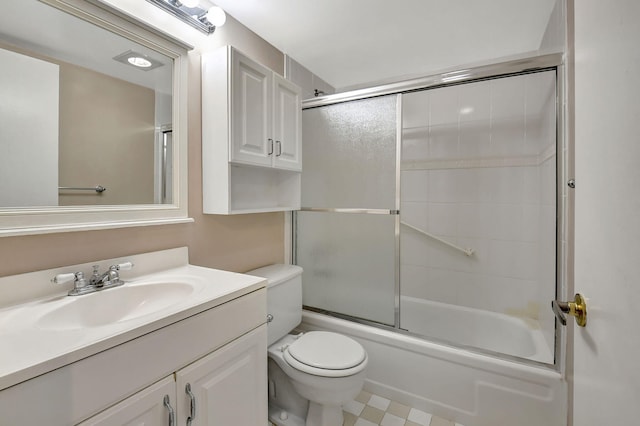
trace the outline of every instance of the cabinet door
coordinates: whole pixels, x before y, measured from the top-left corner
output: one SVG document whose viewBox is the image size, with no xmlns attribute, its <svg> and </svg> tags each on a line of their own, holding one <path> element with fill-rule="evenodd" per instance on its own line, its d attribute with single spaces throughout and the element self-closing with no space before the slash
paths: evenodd
<svg viewBox="0 0 640 426">
<path fill-rule="evenodd" d="M 175 377 L 171 376 L 135 394 L 114 406 L 79 424 L 79 426 L 155 426 L 175 424 L 175 420 L 170 424 L 170 411 L 165 402 L 165 398 L 168 398 L 168 402 L 175 415 L 176 403 L 176 388 L 174 378 Z"/>
<path fill-rule="evenodd" d="M 231 141 L 230 162 L 270 166 L 272 162 L 273 144 L 271 137 L 271 78 L 272 72 L 267 68 L 245 57 L 236 51 L 232 50 L 231 77 L 232 81 L 231 96 Z"/>
<path fill-rule="evenodd" d="M 274 151 L 274 167 L 298 171 L 302 169 L 301 158 L 301 91 L 299 87 L 274 73 L 273 92 L 273 137 L 275 146 Z"/>
<path fill-rule="evenodd" d="M 179 408 L 178 425 L 184 425 L 191 414 L 191 398 L 185 390 L 189 384 L 195 403 L 195 415 L 192 419 L 191 426 L 258 426 L 267 424 L 267 350 L 266 324 L 252 331 L 209 355 L 177 372 L 177 392 L 181 399 Z"/>
</svg>

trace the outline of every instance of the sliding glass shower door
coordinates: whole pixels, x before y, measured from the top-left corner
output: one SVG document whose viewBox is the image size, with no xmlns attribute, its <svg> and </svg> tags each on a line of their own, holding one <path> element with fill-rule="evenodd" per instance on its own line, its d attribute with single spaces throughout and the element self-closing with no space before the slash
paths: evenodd
<svg viewBox="0 0 640 426">
<path fill-rule="evenodd" d="M 398 266 L 396 262 L 399 200 L 396 188 L 399 177 L 396 164 L 398 148 L 398 94 L 303 110 L 304 170 L 302 181 L 302 210 L 296 214 L 296 263 L 303 267 L 304 304 L 309 307 L 395 326 L 397 313 Z"/>
<path fill-rule="evenodd" d="M 412 88 L 403 93 L 327 104 L 303 110 L 303 138 L 302 211 L 295 213 L 295 262 L 303 267 L 303 302 L 307 307 L 394 327 L 399 332 L 420 336 L 436 342 L 553 365 L 557 341 L 555 318 L 549 306 L 555 297 L 558 279 L 564 277 L 562 236 L 565 229 L 558 200 L 565 196 L 557 176 L 563 172 L 562 144 L 558 142 L 558 96 L 556 69 L 544 69 L 534 72 L 483 79 L 462 84 Z"/>
</svg>

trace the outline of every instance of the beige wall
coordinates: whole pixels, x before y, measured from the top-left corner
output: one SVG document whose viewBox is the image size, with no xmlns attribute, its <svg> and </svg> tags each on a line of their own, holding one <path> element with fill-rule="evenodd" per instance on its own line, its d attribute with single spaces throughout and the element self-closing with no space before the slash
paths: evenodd
<svg viewBox="0 0 640 426">
<path fill-rule="evenodd" d="M 283 261 L 284 243 L 284 221 L 282 213 L 272 213 L 231 216 L 202 215 L 201 178 L 201 158 L 200 53 L 225 44 L 230 44 L 280 73 L 283 73 L 283 54 L 230 17 L 225 25 L 210 36 L 205 36 L 179 22 L 164 23 L 170 19 L 156 11 L 150 3 L 121 0 L 108 1 L 126 12 L 128 7 L 135 8 L 128 11 L 144 18 L 197 47 L 189 56 L 188 125 L 189 175 L 189 215 L 195 219 L 196 223 L 84 232 L 75 232 L 34 236 L 0 238 L 0 276 L 4 276 L 101 259 L 183 246 L 189 246 L 191 263 L 198 265 L 243 272 L 256 267 Z"/>
<path fill-rule="evenodd" d="M 61 191 L 58 205 L 154 204 L 154 146 L 155 124 L 155 92 L 151 89 L 67 63 L 60 63 L 59 185 L 65 187 L 92 187 L 100 184 L 108 189 L 101 194 L 91 191 Z"/>
</svg>

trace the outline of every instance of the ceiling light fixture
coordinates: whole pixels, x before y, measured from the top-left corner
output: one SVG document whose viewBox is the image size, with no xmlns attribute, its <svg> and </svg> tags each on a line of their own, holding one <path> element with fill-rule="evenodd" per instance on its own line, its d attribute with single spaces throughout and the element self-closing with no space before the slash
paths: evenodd
<svg viewBox="0 0 640 426">
<path fill-rule="evenodd" d="M 130 50 L 123 53 L 113 57 L 113 59 L 124 64 L 133 66 L 141 70 L 145 71 L 149 71 L 156 68 L 160 67 L 164 65 L 163 63 L 148 56 L 144 54 Z"/>
<path fill-rule="evenodd" d="M 208 35 L 213 33 L 217 27 L 223 26 L 227 18 L 224 10 L 219 7 L 215 6 L 208 8 L 202 7 L 201 3 L 208 3 L 208 0 L 146 0 L 157 6 L 186 23 Z"/>
</svg>

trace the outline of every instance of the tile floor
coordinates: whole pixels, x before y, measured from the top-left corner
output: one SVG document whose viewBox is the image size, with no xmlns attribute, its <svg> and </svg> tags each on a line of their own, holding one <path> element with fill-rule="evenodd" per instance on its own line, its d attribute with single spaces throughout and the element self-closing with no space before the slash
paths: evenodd
<svg viewBox="0 0 640 426">
<path fill-rule="evenodd" d="M 458 426 L 463 426 L 457 423 L 436 416 L 425 412 L 373 394 L 365 391 L 362 391 L 355 400 L 348 403 L 343 407 L 344 411 L 344 426 Z"/>
<path fill-rule="evenodd" d="M 464 426 L 460 424 L 390 400 L 368 392 L 362 391 L 354 400 L 344 406 L 344 422 L 343 426 Z M 271 422 L 269 426 L 274 426 Z"/>
</svg>

